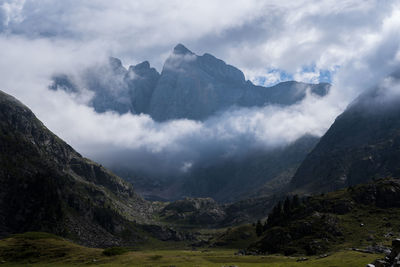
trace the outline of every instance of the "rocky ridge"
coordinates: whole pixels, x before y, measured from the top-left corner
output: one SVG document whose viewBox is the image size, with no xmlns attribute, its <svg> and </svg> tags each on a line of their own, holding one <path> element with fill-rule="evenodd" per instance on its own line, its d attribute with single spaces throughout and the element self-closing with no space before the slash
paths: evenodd
<svg viewBox="0 0 400 267">
<path fill-rule="evenodd" d="M 146 61 L 126 69 L 118 58 L 110 58 L 106 64 L 89 68 L 79 75 L 65 74 L 55 74 L 50 88 L 54 90 L 62 90 L 78 93 L 84 87 L 94 94 L 90 104 L 98 112 L 115 111 L 121 114 L 128 112 L 135 114 L 149 114 L 154 120 L 161 121 L 183 118 L 197 120 L 205 120 L 211 116 L 235 106 L 242 107 L 264 106 L 268 104 L 291 105 L 303 99 L 308 92 L 322 97 L 328 93 L 330 85 L 326 83 L 316 84 L 309 84 L 292 81 L 280 83 L 271 87 L 256 86 L 247 80 L 241 71 L 208 53 L 201 56 L 195 54 L 181 44 L 178 44 L 166 61 L 160 74 Z"/>
</svg>

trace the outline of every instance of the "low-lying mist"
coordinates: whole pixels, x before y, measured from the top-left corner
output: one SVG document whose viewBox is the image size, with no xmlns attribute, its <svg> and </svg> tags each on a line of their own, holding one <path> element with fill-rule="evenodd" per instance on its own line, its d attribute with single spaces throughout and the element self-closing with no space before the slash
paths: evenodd
<svg viewBox="0 0 400 267">
<path fill-rule="evenodd" d="M 110 56 L 105 45 L 94 42 L 40 38 L 35 39 L 13 35 L 0 35 L 1 60 L 0 65 L 0 89 L 16 97 L 31 108 L 47 127 L 69 143 L 80 153 L 109 167 L 120 166 L 144 171 L 154 175 L 167 176 L 188 172 L 197 162 L 217 160 L 226 157 L 240 157 L 256 149 L 270 149 L 290 144 L 302 136 L 308 134 L 318 136 L 322 136 L 338 115 L 363 91 L 381 82 L 399 66 L 400 23 L 395 11 L 391 17 L 385 18 L 379 31 L 365 36 L 363 46 L 356 52 L 349 52 L 333 78 L 333 85 L 328 95 L 322 98 L 310 94 L 301 102 L 288 107 L 276 106 L 267 106 L 259 108 L 234 108 L 214 116 L 202 122 L 183 119 L 157 123 L 147 115 L 118 114 L 111 112 L 99 114 L 86 104 L 92 95 L 83 96 L 59 91 L 52 91 L 47 88 L 54 73 L 78 73 L 87 67 L 103 61 Z M 397 89 L 393 89 L 389 94 L 397 93 Z"/>
</svg>

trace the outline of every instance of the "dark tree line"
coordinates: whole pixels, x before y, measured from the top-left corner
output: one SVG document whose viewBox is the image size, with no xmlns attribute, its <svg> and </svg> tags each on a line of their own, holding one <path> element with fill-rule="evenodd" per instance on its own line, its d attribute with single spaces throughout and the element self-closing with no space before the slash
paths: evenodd
<svg viewBox="0 0 400 267">
<path fill-rule="evenodd" d="M 294 210 L 300 208 L 304 203 L 305 202 L 301 200 L 298 195 L 291 196 L 293 197 L 288 196 L 282 204 L 281 200 L 273 209 L 268 216 L 267 224 L 267 228 L 270 227 L 281 224 L 290 219 L 292 215 Z"/>
<path fill-rule="evenodd" d="M 278 225 L 284 224 L 290 219 L 292 215 L 294 210 L 304 206 L 306 200 L 301 200 L 298 195 L 288 196 L 283 202 L 279 201 L 274 207 L 270 213 L 269 212 L 268 218 L 263 225 L 259 219 L 255 225 L 257 236 L 261 236 L 263 232 L 264 232 L 269 228 Z"/>
</svg>

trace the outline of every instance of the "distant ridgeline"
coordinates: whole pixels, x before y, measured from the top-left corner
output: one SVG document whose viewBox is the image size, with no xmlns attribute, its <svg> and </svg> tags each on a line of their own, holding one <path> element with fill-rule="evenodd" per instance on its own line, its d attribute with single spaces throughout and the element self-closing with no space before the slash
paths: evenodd
<svg viewBox="0 0 400 267">
<path fill-rule="evenodd" d="M 238 69 L 207 53 L 201 56 L 196 55 L 181 44 L 178 44 L 164 64 L 161 74 L 146 61 L 134 66 L 130 66 L 128 70 L 123 67 L 121 61 L 116 58 L 110 58 L 108 64 L 89 68 L 77 76 L 66 74 L 54 75 L 50 88 L 54 90 L 61 90 L 78 93 L 84 88 L 95 93 L 89 104 L 98 112 L 115 111 L 121 114 L 128 112 L 135 114 L 149 114 L 155 121 L 184 118 L 198 120 L 203 120 L 212 115 L 233 106 L 246 107 L 261 106 L 269 104 L 291 105 L 303 99 L 309 89 L 312 94 L 323 96 L 329 92 L 330 84 L 325 83 L 315 84 L 302 83 L 293 81 L 283 82 L 271 87 L 257 86 L 245 79 L 244 74 Z"/>
</svg>

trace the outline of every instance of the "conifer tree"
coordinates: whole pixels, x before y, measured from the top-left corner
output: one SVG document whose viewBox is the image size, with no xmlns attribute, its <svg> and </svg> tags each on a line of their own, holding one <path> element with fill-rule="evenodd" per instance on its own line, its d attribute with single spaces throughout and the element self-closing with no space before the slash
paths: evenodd
<svg viewBox="0 0 400 267">
<path fill-rule="evenodd" d="M 258 237 L 262 235 L 263 231 L 263 227 L 260 220 L 258 220 L 256 226 L 256 233 Z"/>
</svg>

